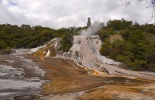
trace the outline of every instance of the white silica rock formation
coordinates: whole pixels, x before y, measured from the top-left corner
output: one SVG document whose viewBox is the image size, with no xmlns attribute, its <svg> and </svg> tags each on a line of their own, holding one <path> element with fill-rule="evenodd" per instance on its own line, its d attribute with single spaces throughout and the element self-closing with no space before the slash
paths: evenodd
<svg viewBox="0 0 155 100">
<path fill-rule="evenodd" d="M 72 58 L 78 60 L 80 60 L 81 61 L 83 65 L 88 67 L 91 66 L 91 68 L 93 63 L 96 64 L 103 63 L 105 64 L 120 65 L 120 63 L 115 61 L 111 59 L 109 59 L 104 56 L 100 55 L 100 51 L 99 53 L 102 43 L 102 42 L 99 37 L 98 35 L 81 35 L 77 36 L 74 36 L 73 45 L 71 49 L 70 48 L 71 56 Z"/>
<path fill-rule="evenodd" d="M 21 54 L 31 54 L 36 52 L 43 48 L 47 47 L 49 45 L 54 45 L 54 49 L 57 51 L 60 47 L 60 44 L 61 38 L 55 38 L 53 39 L 47 43 L 44 44 L 44 45 L 36 47 L 37 48 L 25 49 L 20 48 L 22 49 L 12 49 L 12 54 L 16 55 Z M 46 56 L 47 58 L 50 54 L 50 50 L 48 50 Z"/>
<path fill-rule="evenodd" d="M 50 50 L 48 50 L 45 57 L 49 57 L 50 55 Z"/>
</svg>

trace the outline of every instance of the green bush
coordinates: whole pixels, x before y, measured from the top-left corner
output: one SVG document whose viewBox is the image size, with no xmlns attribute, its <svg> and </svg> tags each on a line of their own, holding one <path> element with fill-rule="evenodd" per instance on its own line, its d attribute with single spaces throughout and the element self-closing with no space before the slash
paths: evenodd
<svg viewBox="0 0 155 100">
<path fill-rule="evenodd" d="M 71 48 L 73 43 L 72 44 L 73 40 L 73 36 L 71 34 L 67 34 L 67 35 L 62 36 L 62 39 L 61 44 L 62 44 L 61 48 L 64 52 L 68 52 L 70 48 Z"/>
<path fill-rule="evenodd" d="M 125 67 L 128 66 L 128 68 L 132 69 L 133 70 L 148 70 L 148 65 L 153 64 L 155 63 L 155 36 L 153 32 L 155 31 L 155 25 L 139 25 L 134 24 L 132 25 L 126 21 L 120 20 L 121 21 L 115 20 L 113 21 L 109 21 L 106 27 L 99 32 L 99 34 L 103 42 L 103 44 L 100 51 L 101 54 L 117 61 L 123 62 Z M 115 33 L 110 33 L 110 32 L 112 29 L 119 30 L 119 32 L 116 33 L 122 35 L 123 40 L 117 40 L 111 43 L 108 41 L 110 41 L 108 36 L 115 34 L 117 34 Z M 126 27 L 122 26 L 124 23 Z M 147 32 L 149 33 L 146 33 Z"/>
</svg>

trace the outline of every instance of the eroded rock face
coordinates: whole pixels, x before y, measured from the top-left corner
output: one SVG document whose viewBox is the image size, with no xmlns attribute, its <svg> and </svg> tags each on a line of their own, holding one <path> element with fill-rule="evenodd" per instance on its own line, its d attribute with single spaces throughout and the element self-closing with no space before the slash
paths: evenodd
<svg viewBox="0 0 155 100">
<path fill-rule="evenodd" d="M 45 46 L 34 52 L 33 53 L 34 56 L 38 56 L 43 58 L 44 57 L 55 57 L 57 53 L 58 55 L 59 53 L 59 49 L 61 45 L 61 39 L 60 38 L 56 38 L 52 40 L 45 45 Z"/>
<path fill-rule="evenodd" d="M 109 64 L 119 65 L 120 63 L 113 60 L 112 60 L 100 55 L 100 51 L 99 53 L 102 43 L 98 35 L 80 35 L 78 36 L 74 36 L 73 47 L 70 49 L 72 58 L 79 59 L 81 59 L 85 65 L 86 62 L 90 62 L 94 63 L 98 62 L 102 63 Z"/>
<path fill-rule="evenodd" d="M 52 57 L 57 56 L 55 55 L 59 53 L 59 49 L 61 45 L 60 41 L 61 43 L 61 38 L 55 38 L 53 39 L 44 45 L 34 48 L 30 49 L 12 49 L 12 54 L 14 55 L 29 54 L 33 54 L 34 56 L 45 57 Z"/>
</svg>

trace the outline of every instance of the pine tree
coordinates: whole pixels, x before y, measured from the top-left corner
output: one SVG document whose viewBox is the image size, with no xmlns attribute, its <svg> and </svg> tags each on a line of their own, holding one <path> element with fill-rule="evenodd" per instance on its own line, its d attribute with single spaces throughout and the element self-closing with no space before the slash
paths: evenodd
<svg viewBox="0 0 155 100">
<path fill-rule="evenodd" d="M 92 19 L 88 18 L 87 25 L 87 27 L 91 26 L 91 20 Z"/>
</svg>

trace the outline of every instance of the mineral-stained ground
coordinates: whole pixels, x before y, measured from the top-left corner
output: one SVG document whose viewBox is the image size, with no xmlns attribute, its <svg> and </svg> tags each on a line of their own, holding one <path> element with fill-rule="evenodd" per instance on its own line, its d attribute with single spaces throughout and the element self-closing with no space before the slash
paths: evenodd
<svg viewBox="0 0 155 100">
<path fill-rule="evenodd" d="M 122 75 L 117 75 L 95 74 L 95 71 L 91 71 L 84 67 L 79 66 L 73 61 L 68 59 L 56 58 L 47 57 L 43 59 L 30 55 L 0 55 L 0 96 L 1 100 L 9 99 L 13 98 L 16 100 L 37 100 L 35 99 L 44 100 L 155 100 L 155 80 L 151 79 L 131 77 Z"/>
</svg>

